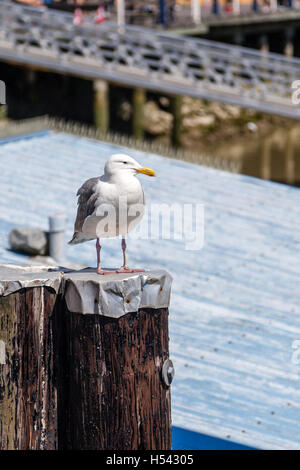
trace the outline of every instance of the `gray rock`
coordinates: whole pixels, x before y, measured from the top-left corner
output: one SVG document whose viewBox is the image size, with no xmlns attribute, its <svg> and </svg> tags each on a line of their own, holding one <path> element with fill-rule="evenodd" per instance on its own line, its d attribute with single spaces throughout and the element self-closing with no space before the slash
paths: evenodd
<svg viewBox="0 0 300 470">
<path fill-rule="evenodd" d="M 12 249 L 26 254 L 33 255 L 44 255 L 48 254 L 48 243 L 47 236 L 45 232 L 39 229 L 23 227 L 13 229 L 10 233 L 9 238 L 9 242 Z"/>
<path fill-rule="evenodd" d="M 156 103 L 152 101 L 148 101 L 145 105 L 144 109 L 145 119 L 144 126 L 146 131 L 154 135 L 160 135 L 170 131 L 171 130 L 172 120 L 173 119 L 171 114 L 160 109 L 159 108 Z"/>
</svg>

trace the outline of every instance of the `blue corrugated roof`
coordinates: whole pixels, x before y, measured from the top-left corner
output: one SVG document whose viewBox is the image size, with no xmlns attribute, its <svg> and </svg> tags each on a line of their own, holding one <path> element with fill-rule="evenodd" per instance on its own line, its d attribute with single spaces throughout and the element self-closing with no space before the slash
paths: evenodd
<svg viewBox="0 0 300 470">
<path fill-rule="evenodd" d="M 172 389 L 173 424 L 177 426 L 258 448 L 300 448 L 299 426 L 300 418 L 300 366 L 292 362 L 292 342 L 300 338 L 300 248 L 298 229 L 300 218 L 300 193 L 298 189 L 252 178 L 228 173 L 158 156 L 61 133 L 48 132 L 25 139 L 7 141 L 0 146 L 0 261 L 22 262 L 20 256 L 7 251 L 7 234 L 14 225 L 30 225 L 47 229 L 47 215 L 57 211 L 65 211 L 68 216 L 67 238 L 71 237 L 76 207 L 75 191 L 86 178 L 102 174 L 104 163 L 111 153 L 125 151 L 142 163 L 155 169 L 158 175 L 156 179 L 142 178 L 148 202 L 203 202 L 205 206 L 205 246 L 200 252 L 184 251 L 184 242 L 169 240 L 131 240 L 128 244 L 129 263 L 149 268 L 164 267 L 174 276 L 170 317 L 171 355 L 175 365 L 176 373 Z M 66 246 L 67 255 L 74 260 L 95 265 L 94 243 L 90 242 L 79 246 Z M 103 245 L 103 259 L 106 266 L 119 266 L 121 262 L 119 240 L 104 240 Z"/>
</svg>

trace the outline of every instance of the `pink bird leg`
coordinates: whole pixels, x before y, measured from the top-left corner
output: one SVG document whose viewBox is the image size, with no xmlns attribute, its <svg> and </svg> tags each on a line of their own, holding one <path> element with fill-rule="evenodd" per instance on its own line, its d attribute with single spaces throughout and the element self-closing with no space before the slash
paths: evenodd
<svg viewBox="0 0 300 470">
<path fill-rule="evenodd" d="M 115 272 L 120 273 L 132 273 L 139 272 L 143 272 L 146 270 L 140 269 L 135 269 L 129 268 L 127 264 L 126 253 L 126 243 L 125 238 L 122 238 L 122 243 L 121 243 L 123 254 L 123 265 L 120 269 Z"/>
<path fill-rule="evenodd" d="M 100 255 L 101 247 L 99 238 L 98 237 L 96 242 L 97 260 L 97 272 L 99 275 L 112 274 L 118 272 L 114 270 L 104 270 L 101 268 Z"/>
</svg>

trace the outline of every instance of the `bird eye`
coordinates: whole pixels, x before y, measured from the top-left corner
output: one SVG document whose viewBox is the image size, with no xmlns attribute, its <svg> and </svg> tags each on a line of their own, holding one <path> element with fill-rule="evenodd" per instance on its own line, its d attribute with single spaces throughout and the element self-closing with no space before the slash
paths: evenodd
<svg viewBox="0 0 300 470">
<path fill-rule="evenodd" d="M 123 161 L 124 164 L 127 164 L 129 162 Z"/>
</svg>

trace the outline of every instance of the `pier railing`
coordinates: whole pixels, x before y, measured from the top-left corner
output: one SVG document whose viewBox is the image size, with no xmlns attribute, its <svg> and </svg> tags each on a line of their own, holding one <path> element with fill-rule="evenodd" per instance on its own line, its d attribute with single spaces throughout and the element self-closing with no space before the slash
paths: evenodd
<svg viewBox="0 0 300 470">
<path fill-rule="evenodd" d="M 99 25 L 86 24 L 74 27 L 71 14 L 31 8 L 9 3 L 2 0 L 0 4 L 0 60 L 62 73 L 68 73 L 92 80 L 101 79 L 134 87 L 141 87 L 163 93 L 185 95 L 233 104 L 239 106 L 300 119 L 300 109 L 292 103 L 292 83 L 300 78 L 300 60 L 270 53 L 264 53 L 241 47 L 223 44 L 208 40 L 184 38 L 173 34 L 160 33 L 134 26 L 123 26 L 110 22 Z"/>
</svg>

